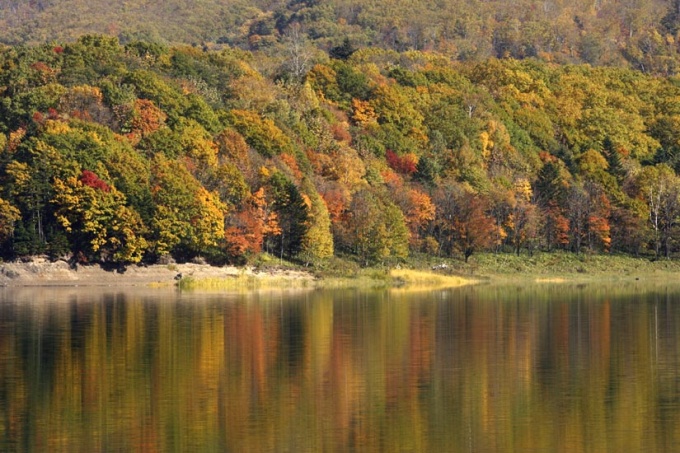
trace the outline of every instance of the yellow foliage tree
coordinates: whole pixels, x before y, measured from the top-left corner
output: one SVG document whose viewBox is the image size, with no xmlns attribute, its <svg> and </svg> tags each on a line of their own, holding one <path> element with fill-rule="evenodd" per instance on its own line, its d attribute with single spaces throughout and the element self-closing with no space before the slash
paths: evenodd
<svg viewBox="0 0 680 453">
<path fill-rule="evenodd" d="M 79 178 L 71 177 L 64 180 L 56 178 L 54 184 L 55 195 L 52 201 L 56 208 L 55 214 L 57 222 L 71 235 L 73 243 L 83 252 L 96 255 L 104 259 L 113 259 L 114 261 L 135 263 L 140 261 L 148 246 L 146 239 L 141 235 L 145 230 L 142 220 L 137 212 L 126 206 L 125 196 L 114 187 L 107 184 L 92 172 L 83 172 Z"/>
<path fill-rule="evenodd" d="M 12 235 L 14 230 L 14 223 L 21 218 L 21 214 L 19 210 L 4 199 L 0 198 L 0 244 Z"/>
<path fill-rule="evenodd" d="M 300 256 L 306 259 L 324 259 L 332 256 L 334 246 L 331 231 L 331 227 L 330 216 L 326 205 L 312 184 L 308 179 L 304 179 L 302 185 L 303 195 L 308 201 L 308 210 L 309 214 L 307 222 L 307 227 L 302 239 L 301 250 Z"/>
</svg>

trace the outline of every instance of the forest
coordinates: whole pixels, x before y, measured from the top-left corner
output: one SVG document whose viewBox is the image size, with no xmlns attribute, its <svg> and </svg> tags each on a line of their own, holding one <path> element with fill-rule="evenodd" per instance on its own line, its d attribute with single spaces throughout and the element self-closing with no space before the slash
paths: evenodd
<svg viewBox="0 0 680 453">
<path fill-rule="evenodd" d="M 308 265 L 339 255 L 365 265 L 399 263 L 413 253 L 467 259 L 478 251 L 525 254 L 540 250 L 566 250 L 576 253 L 620 253 L 670 258 L 680 247 L 677 233 L 680 205 L 680 77 L 623 65 L 601 66 L 511 57 L 462 60 L 440 51 L 358 46 L 348 38 L 324 52 L 299 25 L 288 28 L 275 55 L 227 44 L 215 48 L 134 40 L 124 42 L 116 36 L 86 35 L 72 41 L 7 46 L 0 49 L 0 250 L 4 260 L 43 254 L 56 259 L 123 264 L 199 260 L 215 264 L 244 263 L 262 251 Z"/>
<path fill-rule="evenodd" d="M 227 45 L 250 51 L 258 51 L 277 58 L 296 28 L 302 31 L 314 48 L 328 53 L 341 47 L 346 38 L 357 47 L 375 47 L 402 52 L 410 50 L 434 51 L 457 61 L 483 61 L 489 58 L 531 58 L 564 64 L 586 63 L 599 66 L 631 67 L 646 73 L 672 75 L 678 71 L 678 33 L 680 29 L 680 0 L 399 0 L 291 0 L 279 2 L 264 0 L 127 0 L 123 2 L 96 0 L 0 0 L 0 42 L 9 45 L 75 41 L 85 34 L 102 34 L 118 37 L 122 44 L 139 41 L 168 45 L 191 44 L 210 47 Z"/>
</svg>

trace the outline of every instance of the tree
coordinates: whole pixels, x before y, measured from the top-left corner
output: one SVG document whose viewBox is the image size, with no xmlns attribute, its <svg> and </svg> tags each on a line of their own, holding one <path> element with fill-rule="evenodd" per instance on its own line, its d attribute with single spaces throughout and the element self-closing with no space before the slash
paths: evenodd
<svg viewBox="0 0 680 453">
<path fill-rule="evenodd" d="M 418 159 L 413 153 L 407 153 L 402 156 L 398 156 L 395 152 L 391 150 L 386 150 L 386 160 L 389 166 L 394 170 L 399 173 L 406 175 L 411 175 L 417 171 Z"/>
<path fill-rule="evenodd" d="M 645 200 L 648 210 L 648 216 L 654 235 L 653 241 L 655 254 L 658 258 L 663 247 L 665 256 L 669 257 L 672 249 L 673 235 L 680 213 L 680 179 L 671 168 L 664 164 L 659 164 L 652 167 L 645 167 L 638 176 L 637 181 L 640 191 L 640 196 Z"/>
<path fill-rule="evenodd" d="M 549 202 L 546 206 L 542 207 L 542 215 L 544 219 L 543 231 L 546 247 L 548 251 L 558 247 L 566 247 L 570 241 L 569 235 L 570 227 L 570 221 L 565 215 L 564 211 L 554 202 Z"/>
<path fill-rule="evenodd" d="M 460 201 L 460 208 L 457 215 L 453 221 L 453 227 L 457 234 L 458 238 L 458 244 L 464 255 L 465 262 L 468 262 L 469 257 L 477 250 L 483 249 L 491 246 L 493 242 L 493 221 L 485 212 L 485 201 L 480 197 L 471 193 L 465 192 Z"/>
<path fill-rule="evenodd" d="M 333 236 L 331 233 L 331 220 L 326 205 L 321 197 L 312 184 L 308 179 L 304 179 L 302 183 L 303 195 L 308 201 L 308 205 L 309 215 L 307 221 L 307 228 L 305 234 L 302 238 L 300 256 L 307 260 L 320 259 L 324 259 L 333 256 Z"/>
<path fill-rule="evenodd" d="M 272 157 L 279 154 L 287 152 L 291 153 L 293 148 L 290 139 L 271 119 L 263 118 L 255 112 L 246 110 L 232 110 L 230 113 L 230 119 L 231 123 L 245 139 L 248 144 L 254 148 L 261 154 L 266 157 Z"/>
<path fill-rule="evenodd" d="M 401 207 L 405 217 L 406 223 L 409 229 L 410 243 L 418 249 L 422 234 L 430 222 L 432 222 L 435 218 L 436 209 L 429 195 L 422 191 L 414 188 L 415 189 L 408 189 L 405 196 Z"/>
<path fill-rule="evenodd" d="M 538 208 L 528 200 L 524 198 L 519 198 L 514 205 L 511 216 L 511 237 L 515 252 L 519 256 L 522 247 L 526 246 L 531 253 L 539 232 L 541 225 L 541 218 Z"/>
<path fill-rule="evenodd" d="M 543 167 L 538 171 L 537 180 L 535 184 L 535 191 L 538 201 L 541 206 L 545 207 L 552 203 L 559 205 L 563 203 L 566 196 L 566 190 L 567 186 L 566 182 L 564 165 L 552 156 L 549 156 Z"/>
<path fill-rule="evenodd" d="M 439 188 L 435 195 L 434 200 L 437 207 L 437 214 L 436 225 L 439 237 L 439 243 L 444 246 L 447 253 L 458 251 L 462 253 L 466 263 L 475 251 L 489 247 L 493 244 L 495 227 L 493 219 L 487 215 L 485 211 L 487 207 L 484 199 L 470 189 L 461 185 L 448 183 Z"/>
<path fill-rule="evenodd" d="M 348 37 L 345 37 L 341 45 L 335 46 L 330 49 L 329 54 L 330 58 L 335 58 L 341 60 L 347 60 L 356 50 Z"/>
<path fill-rule="evenodd" d="M 54 182 L 55 195 L 52 202 L 56 207 L 55 215 L 58 222 L 68 233 L 77 252 L 81 252 L 90 257 L 95 257 L 108 261 L 136 263 L 140 261 L 148 246 L 146 239 L 141 235 L 146 231 L 139 215 L 125 205 L 125 196 L 114 187 L 102 180 L 92 171 L 84 170 L 79 178 L 71 177 L 64 180 L 57 178 Z"/>
<path fill-rule="evenodd" d="M 167 115 L 168 121 L 171 124 L 175 122 L 181 117 L 184 110 L 188 107 L 189 103 L 186 97 L 177 89 L 173 87 L 160 77 L 161 76 L 151 71 L 143 70 L 138 70 L 127 73 L 122 81 L 134 87 L 138 98 L 151 101 L 163 111 Z"/>
<path fill-rule="evenodd" d="M 661 20 L 661 25 L 663 25 L 669 34 L 675 36 L 680 28 L 680 0 L 672 0 L 669 6 L 666 14 Z"/>
<path fill-rule="evenodd" d="M 567 211 L 570 229 L 570 241 L 572 245 L 572 250 L 577 253 L 581 253 L 581 248 L 587 232 L 587 222 L 589 210 L 589 201 L 588 196 L 582 184 L 573 184 L 569 190 L 566 205 L 569 207 Z"/>
<path fill-rule="evenodd" d="M 614 206 L 611 215 L 611 237 L 612 249 L 620 250 L 638 256 L 648 242 L 650 229 L 646 208 L 644 201 L 637 199 L 628 199 L 626 205 L 622 206 Z"/>
<path fill-rule="evenodd" d="M 494 221 L 494 246 L 496 252 L 498 252 L 508 237 L 509 230 L 514 226 L 512 222 L 512 210 L 516 203 L 515 196 L 512 190 L 498 180 L 497 183 L 491 187 L 486 195 L 488 202 L 488 213 Z"/>
<path fill-rule="evenodd" d="M 588 247 L 592 250 L 599 249 L 600 251 L 609 252 L 611 245 L 611 227 L 610 223 L 611 213 L 611 204 L 609 198 L 601 185 L 592 181 L 587 181 L 585 187 L 588 197 L 588 203 L 589 209 L 587 221 L 588 233 Z"/>
<path fill-rule="evenodd" d="M 285 255 L 289 257 L 295 257 L 302 249 L 303 240 L 309 226 L 309 207 L 296 185 L 287 177 L 282 173 L 277 171 L 270 176 L 267 182 L 268 187 L 271 192 L 272 200 L 272 206 L 278 217 L 281 233 L 278 237 L 278 249 L 281 256 Z"/>
<path fill-rule="evenodd" d="M 154 252 L 158 257 L 172 252 L 182 258 L 188 258 L 206 252 L 209 248 L 217 246 L 224 238 L 224 218 L 226 207 L 219 199 L 219 195 L 204 189 L 181 162 L 171 161 L 159 154 L 154 157 L 152 168 L 152 194 L 156 209 L 151 223 Z"/>
<path fill-rule="evenodd" d="M 108 126 L 113 125 L 113 115 L 110 109 L 103 104 L 103 96 L 101 90 L 97 87 L 86 85 L 71 87 L 60 99 L 58 110 L 71 117 L 87 121 L 93 121 Z"/>
<path fill-rule="evenodd" d="M 79 166 L 74 160 L 65 158 L 62 150 L 49 145 L 43 141 L 32 138 L 22 143 L 16 149 L 12 156 L 14 159 L 8 162 L 4 168 L 3 179 L 7 182 L 5 186 L 11 196 L 10 200 L 21 212 L 22 218 L 17 224 L 17 233 L 13 240 L 13 246 L 15 253 L 22 255 L 44 253 L 47 249 L 51 240 L 52 226 L 54 226 L 53 210 L 54 206 L 50 202 L 54 195 L 53 182 L 55 178 L 65 178 L 79 174 Z"/>
<path fill-rule="evenodd" d="M 606 137 L 602 145 L 603 151 L 607 160 L 608 166 L 607 170 L 611 175 L 615 177 L 618 182 L 621 183 L 625 175 L 625 170 L 622 163 L 621 158 L 620 152 L 616 148 L 614 144 L 610 138 Z"/>
<path fill-rule="evenodd" d="M 402 259 L 408 256 L 408 231 L 402 211 L 384 196 L 371 189 L 363 189 L 354 194 L 348 210 L 345 227 L 348 233 L 344 245 L 356 254 L 363 264 L 382 263 L 390 259 Z"/>
<path fill-rule="evenodd" d="M 150 100 L 146 99 L 136 99 L 132 108 L 122 128 L 133 143 L 138 143 L 139 140 L 152 134 L 165 125 L 167 115 Z"/>
<path fill-rule="evenodd" d="M 21 214 L 19 210 L 4 199 L 0 198 L 0 244 L 6 241 L 10 237 L 11 237 L 14 231 L 15 223 L 21 218 Z"/>
<path fill-rule="evenodd" d="M 285 66 L 292 79 L 298 83 L 302 81 L 306 73 L 309 69 L 311 60 L 313 55 L 313 48 L 310 43 L 300 24 L 296 22 L 289 26 L 284 34 L 283 43 L 288 55 L 288 59 Z"/>
<path fill-rule="evenodd" d="M 282 233 L 278 221 L 278 216 L 268 204 L 264 186 L 257 190 L 241 204 L 241 210 L 230 214 L 228 218 L 225 233 L 227 252 L 231 257 L 240 258 L 249 253 L 257 253 L 261 251 L 266 238 L 278 236 Z"/>
<path fill-rule="evenodd" d="M 519 256 L 522 247 L 528 247 L 530 254 L 536 245 L 542 223 L 542 219 L 539 208 L 533 203 L 533 191 L 528 181 L 523 178 L 519 178 L 514 185 L 513 196 L 508 221 L 509 232 L 510 239 L 516 254 Z"/>
</svg>

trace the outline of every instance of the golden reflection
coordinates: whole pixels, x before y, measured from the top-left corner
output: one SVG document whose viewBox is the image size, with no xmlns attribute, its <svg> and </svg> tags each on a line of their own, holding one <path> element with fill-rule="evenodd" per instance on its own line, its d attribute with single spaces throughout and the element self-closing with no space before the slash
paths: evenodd
<svg viewBox="0 0 680 453">
<path fill-rule="evenodd" d="M 566 452 L 671 451 L 680 441 L 680 291 L 660 289 L 627 291 L 543 285 L 524 288 L 471 287 L 413 294 L 384 291 L 312 291 L 291 296 L 284 293 L 243 297 L 187 295 L 173 291 L 127 291 L 62 289 L 0 290 L 0 449 L 4 451 L 237 451 L 241 452 L 326 451 L 545 451 Z"/>
</svg>

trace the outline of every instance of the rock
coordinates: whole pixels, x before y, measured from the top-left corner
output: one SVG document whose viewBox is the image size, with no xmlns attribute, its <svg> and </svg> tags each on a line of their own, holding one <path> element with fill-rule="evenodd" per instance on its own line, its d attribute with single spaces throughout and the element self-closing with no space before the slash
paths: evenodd
<svg viewBox="0 0 680 453">
<path fill-rule="evenodd" d="M 19 277 L 20 273 L 12 269 L 8 269 L 7 267 L 3 266 L 1 267 L 0 268 L 0 274 L 10 279 L 14 279 Z"/>
<path fill-rule="evenodd" d="M 172 256 L 168 254 L 161 256 L 158 260 L 158 264 L 164 265 L 175 264 L 176 264 L 176 262 Z"/>
<path fill-rule="evenodd" d="M 196 256 L 198 257 L 194 257 L 191 261 L 192 263 L 202 265 L 206 265 L 208 264 L 205 258 L 200 256 Z"/>
</svg>

